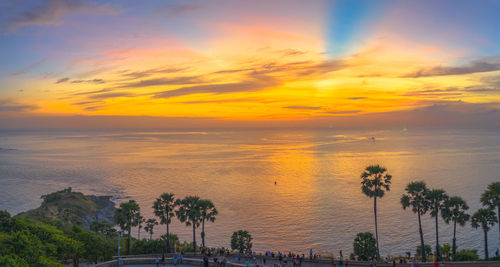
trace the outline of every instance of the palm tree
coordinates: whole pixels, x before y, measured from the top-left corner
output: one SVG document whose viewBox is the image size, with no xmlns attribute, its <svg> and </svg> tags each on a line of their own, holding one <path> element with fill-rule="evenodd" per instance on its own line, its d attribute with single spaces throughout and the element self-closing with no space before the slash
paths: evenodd
<svg viewBox="0 0 500 267">
<path fill-rule="evenodd" d="M 449 224 L 452 220 L 454 224 L 453 229 L 452 252 L 454 258 L 456 254 L 456 230 L 457 222 L 462 228 L 471 216 L 465 212 L 469 208 L 465 201 L 461 197 L 455 196 L 450 198 L 446 202 L 445 208 L 442 211 L 442 216 L 445 222 Z"/>
<path fill-rule="evenodd" d="M 200 200 L 201 217 L 202 225 L 202 230 L 201 234 L 202 240 L 202 246 L 205 247 L 205 221 L 207 221 L 214 222 L 218 213 L 218 212 L 211 200 L 206 199 L 202 199 L 204 200 Z"/>
<path fill-rule="evenodd" d="M 436 257 L 437 261 L 441 261 L 441 257 L 439 248 L 439 244 L 438 225 L 439 211 L 441 211 L 445 208 L 445 204 L 449 197 L 448 196 L 443 189 L 434 189 L 427 192 L 426 197 L 429 202 L 429 207 L 431 216 L 436 218 L 435 219 L 436 241 Z"/>
<path fill-rule="evenodd" d="M 138 238 L 140 241 L 140 235 L 142 227 L 142 225 L 145 221 L 145 218 L 143 216 L 139 215 L 138 220 Z"/>
<path fill-rule="evenodd" d="M 127 254 L 130 254 L 130 246 L 131 232 L 131 228 L 138 225 L 140 214 L 140 208 L 138 204 L 137 204 L 135 200 L 131 200 L 125 203 L 121 203 L 119 208 L 115 212 L 114 218 L 115 222 L 119 225 L 122 230 L 128 232 L 127 241 Z"/>
<path fill-rule="evenodd" d="M 150 240 L 152 239 L 153 231 L 155 225 L 158 225 L 158 223 L 155 218 L 150 218 L 152 219 L 148 219 L 145 223 L 146 223 L 146 226 L 144 228 L 146 232 L 150 234 Z"/>
<path fill-rule="evenodd" d="M 429 202 L 426 196 L 428 189 L 425 182 L 421 181 L 417 182 L 413 182 L 409 183 L 405 189 L 407 193 L 403 195 L 401 199 L 401 203 L 404 209 L 411 207 L 412 211 L 418 215 L 419 231 L 421 244 L 421 248 L 425 248 L 422 227 L 421 219 L 421 215 L 423 215 L 428 211 L 429 207 Z M 426 259 L 425 249 L 421 249 L 422 259 L 425 263 Z"/>
<path fill-rule="evenodd" d="M 178 206 L 179 204 L 179 208 L 176 212 L 176 215 L 179 220 L 184 223 L 188 226 L 192 226 L 193 234 L 193 244 L 194 252 L 196 252 L 196 228 L 200 226 L 201 219 L 200 198 L 196 196 L 188 196 L 181 200 L 177 200 Z"/>
<path fill-rule="evenodd" d="M 380 260 L 378 232 L 377 215 L 377 198 L 381 198 L 384 196 L 385 192 L 390 190 L 390 187 L 392 176 L 388 174 L 386 168 L 381 167 L 378 165 L 373 165 L 367 167 L 361 175 L 362 181 L 362 192 L 367 196 L 374 199 L 374 219 L 375 223 L 376 245 L 376 252 L 377 260 Z"/>
<path fill-rule="evenodd" d="M 472 215 L 471 222 L 472 227 L 477 229 L 477 228 L 481 227 L 482 228 L 484 232 L 485 252 L 485 259 L 488 259 L 488 246 L 487 233 L 490 229 L 490 226 L 493 226 L 497 222 L 496 213 L 489 209 L 480 209 L 477 211 Z"/>
<path fill-rule="evenodd" d="M 167 252 L 170 253 L 170 242 L 169 238 L 170 234 L 169 229 L 169 225 L 171 222 L 172 217 L 176 217 L 175 216 L 174 210 L 177 204 L 174 197 L 174 193 L 163 193 L 155 201 L 153 207 L 155 215 L 160 218 L 160 224 L 166 224 L 166 232 L 167 236 L 166 240 L 167 246 Z"/>
<path fill-rule="evenodd" d="M 483 205 L 488 207 L 492 210 L 498 209 L 497 210 L 497 221 L 500 222 L 500 182 L 494 182 L 490 184 L 489 184 L 487 189 L 481 196 L 481 201 Z M 499 245 L 500 243 L 500 223 L 498 224 L 499 230 Z"/>
</svg>

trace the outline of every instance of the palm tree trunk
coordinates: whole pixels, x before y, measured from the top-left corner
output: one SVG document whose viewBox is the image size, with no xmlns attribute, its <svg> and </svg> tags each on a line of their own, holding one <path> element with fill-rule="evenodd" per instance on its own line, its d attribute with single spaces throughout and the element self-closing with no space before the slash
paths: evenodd
<svg viewBox="0 0 500 267">
<path fill-rule="evenodd" d="M 421 251 L 422 261 L 425 262 L 426 262 L 425 248 L 424 243 L 424 239 L 423 235 L 421 219 L 420 210 L 416 213 L 418 214 L 419 230 L 420 237 L 421 243 Z"/>
<path fill-rule="evenodd" d="M 138 231 L 138 238 L 140 241 L 140 232 L 141 228 L 139 224 Z"/>
<path fill-rule="evenodd" d="M 377 261 L 381 260 L 380 259 L 379 246 L 378 232 L 377 217 L 377 210 L 376 201 L 377 197 L 374 197 L 374 216 L 375 224 L 376 240 L 377 246 L 376 244 L 377 252 Z"/>
<path fill-rule="evenodd" d="M 152 240 L 152 232 L 150 232 L 150 240 Z"/>
<path fill-rule="evenodd" d="M 202 239 L 202 247 L 205 247 L 205 237 L 204 224 L 205 220 L 202 220 L 202 231 L 201 235 Z"/>
<path fill-rule="evenodd" d="M 500 244 L 500 204 L 499 206 L 498 204 L 497 209 L 498 222 L 499 232 L 499 246 Z"/>
<path fill-rule="evenodd" d="M 196 236 L 195 231 L 196 227 L 194 221 L 193 223 L 193 247 L 195 254 L 196 252 Z"/>
<path fill-rule="evenodd" d="M 457 223 L 455 219 L 454 223 L 453 238 L 452 244 L 452 248 L 453 258 L 455 258 L 456 252 L 456 225 Z"/>
<path fill-rule="evenodd" d="M 487 261 L 489 257 L 488 252 L 488 247 L 487 232 L 488 231 L 484 230 L 484 234 L 485 250 L 485 258 Z"/>
<path fill-rule="evenodd" d="M 128 231 L 127 246 L 127 255 L 130 255 L 130 249 L 131 233 L 131 226 L 129 226 Z"/>
<path fill-rule="evenodd" d="M 438 226 L 438 218 L 439 212 L 440 211 L 436 210 L 435 222 L 436 236 L 436 259 L 437 261 L 441 261 L 440 251 L 439 244 Z"/>
<path fill-rule="evenodd" d="M 168 209 L 166 214 L 167 216 L 166 226 L 167 236 L 166 240 L 167 244 L 167 253 L 170 253 L 170 242 L 169 237 L 170 239 L 169 232 L 169 218 L 170 220 L 169 216 Z"/>
</svg>

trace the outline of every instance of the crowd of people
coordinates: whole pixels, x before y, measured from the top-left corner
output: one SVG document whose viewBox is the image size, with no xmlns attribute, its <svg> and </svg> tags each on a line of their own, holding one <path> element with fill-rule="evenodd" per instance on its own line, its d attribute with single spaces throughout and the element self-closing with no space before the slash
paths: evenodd
<svg viewBox="0 0 500 267">
<path fill-rule="evenodd" d="M 349 267 L 349 259 L 343 257 L 342 250 L 339 251 L 338 258 L 334 256 L 324 260 L 321 254 L 313 253 L 312 249 L 309 250 L 309 254 L 307 258 L 305 254 L 288 252 L 289 253 L 267 251 L 263 254 L 254 252 L 231 254 L 230 250 L 226 248 L 204 248 L 201 252 L 203 256 L 203 267 L 209 267 L 211 261 L 213 261 L 215 267 L 226 267 L 230 259 L 233 259 L 232 263 L 245 264 L 246 267 L 301 267 L 304 260 L 308 259 L 308 261 L 316 263 L 322 262 L 323 264 L 328 263 L 333 267 Z M 392 262 L 387 258 L 381 261 L 387 264 L 392 263 L 393 266 L 397 266 L 397 264 L 411 264 L 411 266 L 415 266 L 419 263 L 419 259 L 407 257 L 409 258 L 401 258 L 392 260 Z M 173 254 L 173 265 L 182 264 L 185 254 L 183 250 L 182 252 Z M 376 267 L 377 263 L 373 259 L 369 263 L 369 267 Z M 441 267 L 445 264 L 435 262 L 435 267 Z M 165 262 L 165 258 L 164 254 L 160 262 Z M 157 257 L 156 261 L 157 265 L 160 261 Z"/>
<path fill-rule="evenodd" d="M 302 262 L 306 259 L 306 254 L 287 252 L 289 253 L 266 251 L 265 254 L 253 252 L 233 254 L 231 256 L 229 249 L 221 248 L 216 249 L 214 248 L 206 249 L 202 250 L 204 266 L 208 267 L 210 261 L 212 260 L 217 267 L 225 267 L 228 261 L 228 259 L 234 257 L 233 262 L 242 264 L 244 263 L 246 267 L 298 267 L 302 266 Z M 338 259 L 331 258 L 330 262 L 332 266 L 338 267 L 349 266 L 349 260 L 343 258 L 342 252 L 340 249 Z M 322 254 L 313 253 L 312 249 L 309 250 L 308 260 L 317 263 L 323 260 Z"/>
</svg>

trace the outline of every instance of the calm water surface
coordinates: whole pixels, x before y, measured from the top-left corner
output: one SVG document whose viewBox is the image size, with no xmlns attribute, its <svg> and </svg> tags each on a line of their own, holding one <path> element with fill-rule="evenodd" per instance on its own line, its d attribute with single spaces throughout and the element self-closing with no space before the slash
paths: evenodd
<svg viewBox="0 0 500 267">
<path fill-rule="evenodd" d="M 379 234 L 382 254 L 397 255 L 410 250 L 413 254 L 419 241 L 416 216 L 409 211 L 402 210 L 399 200 L 407 183 L 413 180 L 425 180 L 432 188 L 444 188 L 449 194 L 463 196 L 473 211 L 479 208 L 479 196 L 489 183 L 500 180 L 500 131 L 487 130 L 417 130 L 399 131 L 297 130 L 284 129 L 280 130 L 121 131 L 68 130 L 48 131 L 12 131 L 0 130 L 0 209 L 5 209 L 14 214 L 39 206 L 41 195 L 70 186 L 87 194 L 110 195 L 137 200 L 146 219 L 153 216 L 151 207 L 154 199 L 163 192 L 173 192 L 179 197 L 194 195 L 211 199 L 220 212 L 215 223 L 206 225 L 207 246 L 228 246 L 232 232 L 239 229 L 246 229 L 253 235 L 255 250 L 307 251 L 310 247 L 325 254 L 344 250 L 344 255 L 352 250 L 352 241 L 357 232 L 373 231 L 373 202 L 361 193 L 359 176 L 365 166 L 376 163 L 384 165 L 393 176 L 393 187 L 379 203 Z M 458 247 L 476 248 L 482 254 L 482 233 L 467 226 L 458 228 Z M 434 244 L 434 224 L 430 217 L 423 220 L 426 244 Z M 191 240 L 191 229 L 175 221 L 171 229 L 183 240 Z M 451 242 L 452 228 L 440 220 L 440 239 L 442 243 Z M 498 245 L 498 229 L 495 225 L 489 235 L 490 253 L 494 253 Z M 164 225 L 156 229 L 156 237 L 164 233 Z"/>
</svg>

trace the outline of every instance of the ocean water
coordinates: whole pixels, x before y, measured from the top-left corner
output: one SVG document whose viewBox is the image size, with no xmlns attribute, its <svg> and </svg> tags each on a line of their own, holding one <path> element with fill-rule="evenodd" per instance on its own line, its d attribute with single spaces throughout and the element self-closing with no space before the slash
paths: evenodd
<svg viewBox="0 0 500 267">
<path fill-rule="evenodd" d="M 304 252 L 311 249 L 324 254 L 337 253 L 341 248 L 346 256 L 351 252 L 353 240 L 357 232 L 374 231 L 373 216 L 373 200 L 361 194 L 360 175 L 366 165 L 379 164 L 384 165 L 393 176 L 392 188 L 378 203 L 379 231 L 382 255 L 398 255 L 410 250 L 413 255 L 419 242 L 417 218 L 411 211 L 402 209 L 399 200 L 407 183 L 414 180 L 425 180 L 430 188 L 443 188 L 451 195 L 459 195 L 469 203 L 471 213 L 480 208 L 479 197 L 489 183 L 500 180 L 500 131 L 488 130 L 417 129 L 376 131 L 323 129 L 319 130 L 276 129 L 260 130 L 223 130 L 155 131 L 133 130 L 0 130 L 0 209 L 5 209 L 14 214 L 36 207 L 41 203 L 41 195 L 71 186 L 75 190 L 89 194 L 118 196 L 122 201 L 131 198 L 137 200 L 145 217 L 152 217 L 153 200 L 163 192 L 174 192 L 179 199 L 190 194 L 213 200 L 219 212 L 216 221 L 205 226 L 207 246 L 229 246 L 232 232 L 241 229 L 247 229 L 253 236 L 254 249 L 258 251 L 273 250 Z M 483 234 L 467 225 L 457 229 L 458 248 L 473 248 L 483 255 Z M 175 220 L 170 229 L 183 240 L 192 241 L 191 229 Z M 423 222 L 426 244 L 434 245 L 434 220 L 425 215 Z M 440 242 L 451 243 L 453 229 L 440 220 Z M 498 227 L 494 226 L 489 233 L 490 255 L 498 248 Z M 155 228 L 155 237 L 164 234 L 165 226 Z M 197 242 L 202 242 L 198 231 Z"/>
</svg>

